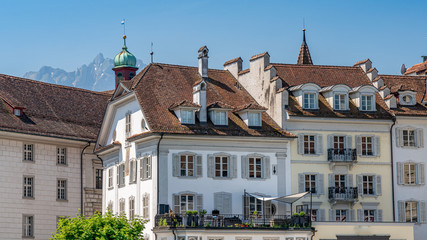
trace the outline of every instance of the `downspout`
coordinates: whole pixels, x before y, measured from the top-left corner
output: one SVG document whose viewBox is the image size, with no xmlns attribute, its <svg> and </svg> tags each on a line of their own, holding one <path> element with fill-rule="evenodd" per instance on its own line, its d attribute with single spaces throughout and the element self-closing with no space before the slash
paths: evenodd
<svg viewBox="0 0 427 240">
<path fill-rule="evenodd" d="M 396 123 L 396 118 L 394 115 L 392 119 L 393 123 L 390 128 L 390 143 L 391 161 L 391 171 L 392 189 L 392 204 L 393 218 L 393 222 L 395 222 L 395 201 L 394 184 L 394 168 L 393 151 L 393 141 L 392 143 L 393 137 L 393 128 Z"/>
<path fill-rule="evenodd" d="M 83 209 L 83 156 L 85 149 L 91 145 L 91 144 L 89 141 L 86 146 L 82 149 L 81 153 L 80 164 L 80 189 L 80 195 L 81 205 L 80 210 L 82 215 L 84 214 Z"/>
<path fill-rule="evenodd" d="M 157 214 L 159 214 L 159 193 L 160 195 L 159 186 L 159 179 L 160 179 L 159 175 L 159 171 L 160 155 L 160 143 L 163 138 L 164 134 L 163 131 L 160 135 L 160 138 L 157 145 Z"/>
</svg>

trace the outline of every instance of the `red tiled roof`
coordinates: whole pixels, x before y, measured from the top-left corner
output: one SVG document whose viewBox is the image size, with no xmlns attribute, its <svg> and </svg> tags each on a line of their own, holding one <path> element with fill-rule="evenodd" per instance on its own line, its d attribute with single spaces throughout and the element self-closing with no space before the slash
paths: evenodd
<svg viewBox="0 0 427 240">
<path fill-rule="evenodd" d="M 375 70 L 375 68 L 371 68 L 366 72 L 369 73 Z"/>
<path fill-rule="evenodd" d="M 255 103 L 249 103 L 251 104 L 246 104 L 242 106 L 238 107 L 233 111 L 238 112 L 239 112 L 243 110 L 267 110 L 267 108 L 261 106 Z"/>
<path fill-rule="evenodd" d="M 156 63 L 149 65 L 134 78 L 138 82 L 134 87 L 135 93 L 145 114 L 147 123 L 153 133 L 185 134 L 196 135 L 222 135 L 247 136 L 295 137 L 294 135 L 281 129 L 265 112 L 262 116 L 262 127 L 257 129 L 248 127 L 239 116 L 231 112 L 229 114 L 229 125 L 226 127 L 213 125 L 209 120 L 208 124 L 200 124 L 197 120 L 195 125 L 182 125 L 174 114 L 168 109 L 172 104 L 183 100 L 192 101 L 193 97 L 193 93 L 192 84 L 201 78 L 196 67 L 182 66 Z M 237 81 L 228 71 L 209 69 L 209 79 L 206 79 L 207 99 L 208 104 L 220 101 L 227 105 L 238 106 L 251 103 L 256 104 L 255 100 L 243 89 L 238 89 L 236 86 Z"/>
<path fill-rule="evenodd" d="M 172 110 L 177 107 L 193 107 L 198 108 L 202 107 L 198 104 L 191 102 L 193 101 L 184 100 L 183 101 L 177 102 L 172 104 L 169 108 L 171 110 Z"/>
<path fill-rule="evenodd" d="M 255 55 L 250 58 L 250 61 L 252 61 L 256 59 L 260 58 L 266 55 L 269 55 L 268 52 L 266 52 L 259 54 Z"/>
<path fill-rule="evenodd" d="M 362 60 L 357 62 L 352 66 L 356 66 L 366 63 L 368 61 L 370 61 L 369 57 L 368 59 Z"/>
<path fill-rule="evenodd" d="M 246 69 L 241 71 L 237 74 L 240 75 L 250 72 L 250 69 Z"/>
<path fill-rule="evenodd" d="M 416 64 L 406 70 L 405 75 L 413 73 L 417 73 L 418 75 L 423 74 L 427 74 L 427 61 L 424 61 L 424 62 Z"/>
<path fill-rule="evenodd" d="M 233 109 L 233 106 L 226 104 L 220 101 L 216 101 L 213 103 L 208 105 L 207 108 L 216 108 L 229 109 Z"/>
<path fill-rule="evenodd" d="M 223 66 L 225 66 L 235 62 L 240 61 L 238 60 L 242 61 L 241 57 L 237 57 L 237 58 L 232 59 L 225 62 Z"/>
<path fill-rule="evenodd" d="M 111 97 L 111 94 L 103 92 L 97 92 L 76 88 L 52 84 L 6 75 L 0 74 L 0 96 L 14 102 L 19 102 L 20 107 L 24 107 L 23 115 L 19 117 L 13 115 L 7 107 L 3 104 L 0 105 L 0 130 L 6 131 L 72 139 L 88 141 L 95 141 L 97 137 L 108 101 Z"/>
</svg>

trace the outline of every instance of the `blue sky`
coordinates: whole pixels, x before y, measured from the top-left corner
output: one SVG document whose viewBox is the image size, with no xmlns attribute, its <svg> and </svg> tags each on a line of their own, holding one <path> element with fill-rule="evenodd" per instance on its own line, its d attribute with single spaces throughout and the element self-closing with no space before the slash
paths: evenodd
<svg viewBox="0 0 427 240">
<path fill-rule="evenodd" d="M 247 67 L 250 56 L 266 51 L 270 52 L 271 62 L 295 63 L 302 40 L 302 27 L 304 18 L 307 30 L 307 40 L 314 63 L 322 65 L 352 65 L 359 60 L 370 58 L 381 74 L 399 74 L 402 62 L 409 66 L 421 62 L 420 55 L 427 55 L 427 36 L 426 17 L 427 1 L 267 1 L 234 1 L 230 0 L 168 1 L 99 1 L 95 0 L 57 1 L 30 1 L 8 0 L 2 1 L 0 19 L 0 55 L 0 73 L 21 76 L 28 71 L 36 70 L 45 65 L 61 68 L 70 71 L 85 63 L 89 63 L 101 51 L 105 57 L 113 58 L 122 48 L 122 31 L 121 20 L 125 18 L 128 38 L 127 43 L 129 50 L 145 63 L 149 63 L 150 42 L 154 42 L 155 62 L 197 66 L 197 49 L 206 44 L 210 50 L 210 67 L 221 69 L 224 62 L 239 56 L 243 58 L 245 67 Z"/>
</svg>

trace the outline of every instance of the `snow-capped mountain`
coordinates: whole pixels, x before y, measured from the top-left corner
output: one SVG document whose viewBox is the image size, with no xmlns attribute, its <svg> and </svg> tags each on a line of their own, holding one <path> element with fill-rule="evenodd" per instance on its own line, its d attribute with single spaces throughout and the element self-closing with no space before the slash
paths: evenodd
<svg viewBox="0 0 427 240">
<path fill-rule="evenodd" d="M 33 71 L 25 73 L 23 77 L 44 82 L 70 86 L 97 91 L 105 91 L 114 89 L 115 77 L 114 72 L 112 69 L 114 66 L 113 59 L 108 58 L 104 58 L 103 54 L 99 53 L 91 63 L 82 65 L 82 66 L 71 72 L 67 72 L 63 69 L 46 66 L 41 67 L 37 72 Z M 141 60 L 137 59 L 137 66 L 140 70 L 146 66 Z"/>
</svg>

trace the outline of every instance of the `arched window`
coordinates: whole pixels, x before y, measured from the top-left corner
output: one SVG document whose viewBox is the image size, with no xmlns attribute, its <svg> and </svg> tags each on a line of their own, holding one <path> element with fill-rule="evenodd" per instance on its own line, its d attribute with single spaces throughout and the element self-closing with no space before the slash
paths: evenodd
<svg viewBox="0 0 427 240">
<path fill-rule="evenodd" d="M 129 80 L 131 80 L 135 75 L 136 74 L 132 72 L 130 73 L 129 74 Z"/>
<path fill-rule="evenodd" d="M 117 86 L 120 82 L 121 81 L 123 80 L 123 74 L 121 73 L 117 73 L 116 78 L 116 84 Z"/>
</svg>

